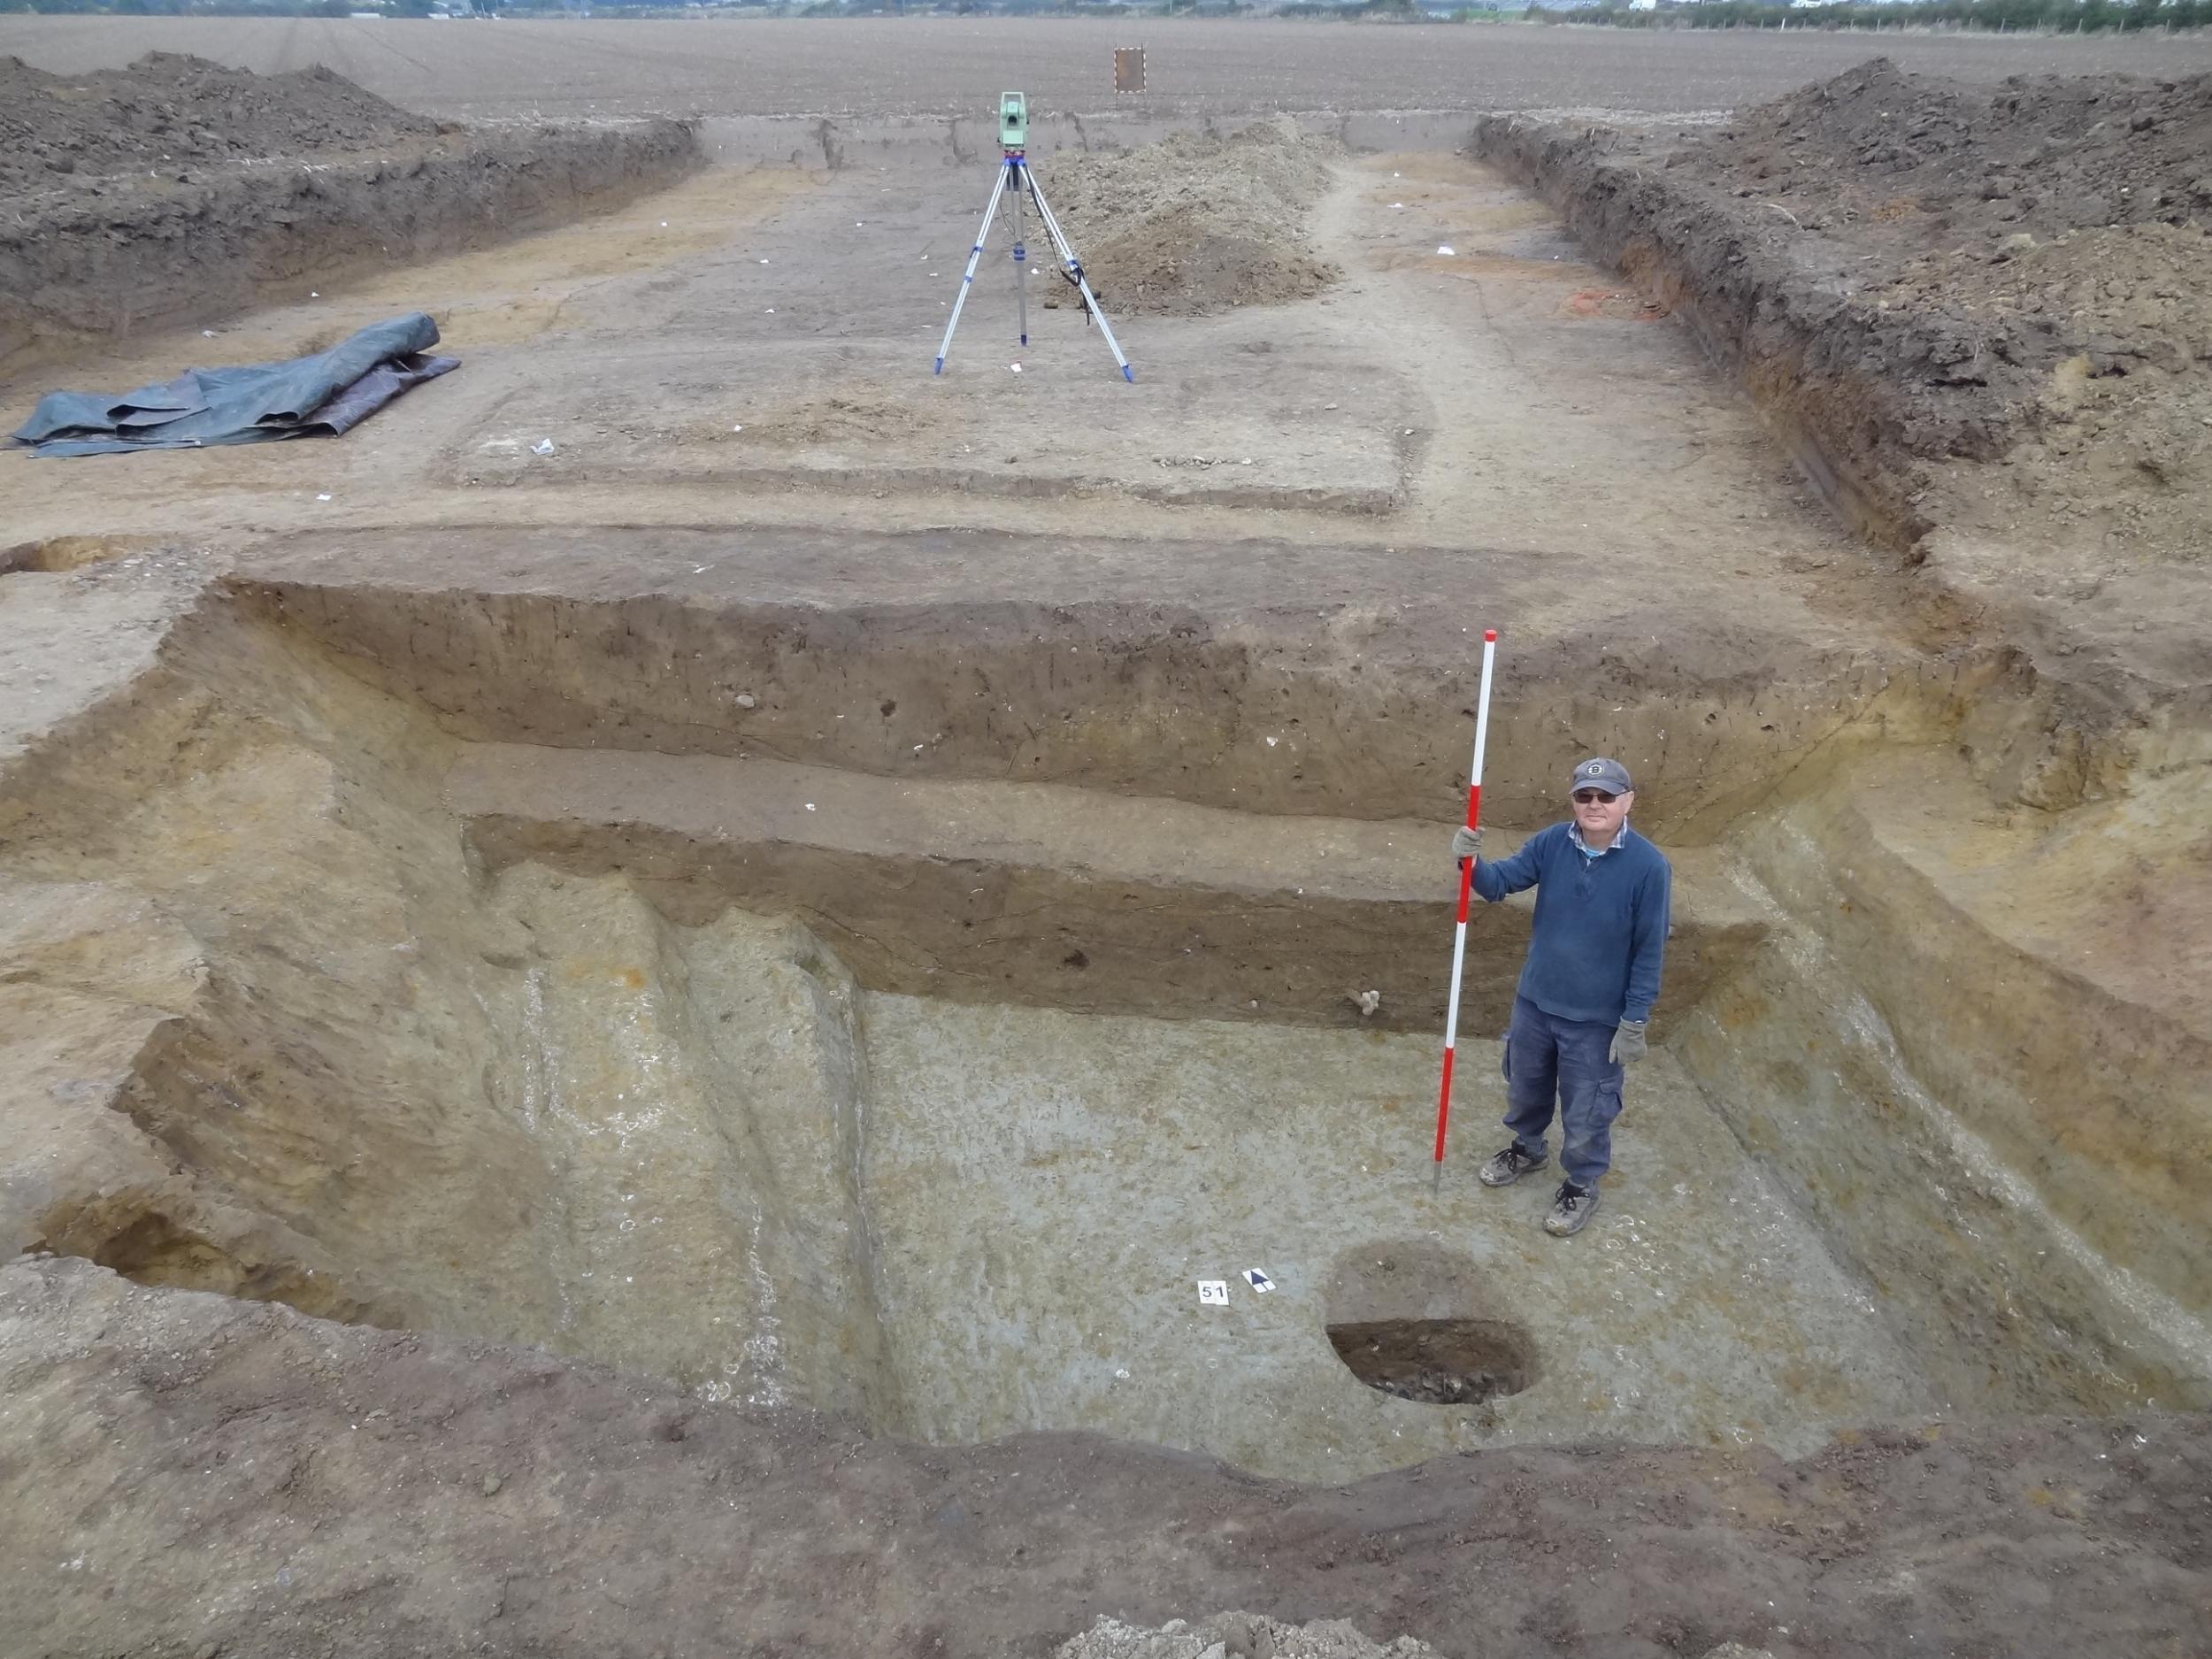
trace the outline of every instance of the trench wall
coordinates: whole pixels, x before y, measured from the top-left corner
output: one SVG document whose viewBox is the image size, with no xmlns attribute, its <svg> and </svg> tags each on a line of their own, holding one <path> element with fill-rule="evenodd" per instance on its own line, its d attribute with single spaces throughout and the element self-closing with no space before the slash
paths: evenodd
<svg viewBox="0 0 2212 1659">
<path fill-rule="evenodd" d="M 719 1398 L 802 1399 L 895 1426 L 900 1417 L 882 1359 L 857 1184 L 861 1069 L 851 979 L 798 926 L 735 913 L 702 928 L 672 926 L 618 878 L 588 882 L 535 868 L 483 881 L 439 795 L 455 746 L 420 714 L 216 605 L 177 625 L 154 667 L 14 764 L 0 802 L 0 1248 L 80 1254 L 143 1280 L 287 1302 L 325 1317 L 464 1332 L 639 1366 Z"/>
<path fill-rule="evenodd" d="M 1931 489 L 1931 461 L 1994 459 L 2010 446 L 2010 436 L 1909 399 L 1909 388 L 1944 379 L 1956 346 L 1909 314 L 1854 304 L 1846 279 L 1798 265 L 1779 219 L 1770 227 L 1746 204 L 1682 184 L 1611 127 L 1528 115 L 1484 116 L 1472 131 L 1472 152 L 1528 186 L 1553 208 L 1591 255 L 1640 285 L 1688 325 L 1710 358 L 1747 392 L 1771 432 L 1816 488 L 1858 533 L 1900 557 L 1900 572 L 1932 635 L 1962 644 L 1978 639 L 2012 664 L 2005 697 L 1984 701 L 1961 729 L 1978 779 L 2006 798 L 2055 810 L 2123 790 L 2133 768 L 2204 760 L 2199 688 L 2164 685 L 2123 653 L 2076 656 L 2081 639 L 2056 634 L 2008 566 L 1990 579 L 1964 579 L 1920 565 L 1937 525 L 1920 510 Z"/>
<path fill-rule="evenodd" d="M 815 172 L 872 167 L 935 152 L 947 167 L 989 166 L 1001 155 L 995 113 L 981 116 L 846 119 L 832 116 L 706 116 L 698 122 L 703 150 L 717 165 L 787 166 Z M 1272 118 L 1256 112 L 1230 118 L 1155 116 L 1124 109 L 1087 115 L 1032 112 L 1027 154 L 1036 160 L 1048 192 L 1051 158 L 1057 153 L 1130 150 L 1157 141 L 1179 130 L 1225 134 Z M 1461 111 L 1306 111 L 1289 115 L 1305 134 L 1331 136 L 1354 152 L 1451 149 L 1463 140 L 1466 117 Z"/>
<path fill-rule="evenodd" d="M 695 130 L 687 123 L 655 119 L 586 127 L 482 128 L 381 157 L 244 164 L 189 184 L 96 197 L 76 189 L 24 205 L 0 226 L 0 377 L 161 326 L 208 322 L 240 313 L 282 288 L 289 297 L 314 280 L 401 265 L 545 228 L 672 183 L 701 163 Z"/>
<path fill-rule="evenodd" d="M 1688 324 L 1711 357 L 1742 382 L 1797 460 L 1857 530 L 1881 546 L 1905 552 L 1932 526 L 1913 510 L 1918 465 L 1882 389 L 1903 353 L 1884 357 L 1855 330 L 1837 325 L 1846 305 L 1840 289 L 1805 280 L 1788 266 L 1786 257 L 1725 206 L 1678 186 L 1659 167 L 1616 151 L 1609 128 L 1502 113 L 1483 118 L 1473 129 L 1474 153 L 1523 180 L 1549 204 L 1593 256 L 1641 282 Z"/>
<path fill-rule="evenodd" d="M 2009 921 L 2036 899 L 2025 882 L 1993 912 L 1965 886 L 1992 855 L 1993 831 L 1955 804 L 1969 796 L 1961 767 L 1936 758 L 1924 772 L 1950 803 L 1957 866 L 1930 863 L 1868 802 L 1899 786 L 1896 772 L 1868 766 L 1749 818 L 1732 840 L 1740 884 L 1769 920 L 1759 950 L 1672 1027 L 1669 1041 L 1747 1147 L 1784 1180 L 1796 1202 L 1866 1274 L 1893 1321 L 1951 1394 L 2024 1411 L 2108 1409 L 2113 1398 L 2199 1409 L 2212 1402 L 2212 1033 L 2189 1002 L 2146 995 L 2081 956 L 2022 939 Z"/>
<path fill-rule="evenodd" d="M 426 705 L 444 731 L 469 741 L 773 758 L 886 776 L 1054 782 L 1246 811 L 1448 821 L 1461 811 L 1479 657 L 1461 641 L 1431 647 L 1413 619 L 1340 603 L 1219 619 L 1195 607 L 1096 600 L 763 603 L 731 594 L 742 567 L 718 569 L 714 592 L 564 593 L 542 580 L 510 592 L 490 567 L 475 590 L 233 578 L 232 589 L 256 614 L 328 648 L 350 673 Z M 1486 822 L 1532 829 L 1554 818 L 1562 783 L 1540 758 L 1589 749 L 1599 732 L 1639 776 L 1638 821 L 1682 841 L 1703 842 L 1817 751 L 1886 733 L 1939 730 L 1985 684 L 1984 664 L 1960 661 L 1916 671 L 1874 654 L 1798 652 L 1782 672 L 1757 640 L 1686 660 L 1655 639 L 1589 641 L 1526 637 L 1495 695 L 1493 718 L 1528 736 L 1494 759 L 1485 787 Z"/>
</svg>

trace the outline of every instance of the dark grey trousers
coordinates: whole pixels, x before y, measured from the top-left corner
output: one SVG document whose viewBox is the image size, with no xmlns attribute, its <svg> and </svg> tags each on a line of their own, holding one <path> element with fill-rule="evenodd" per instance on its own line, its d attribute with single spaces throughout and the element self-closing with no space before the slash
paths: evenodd
<svg viewBox="0 0 2212 1659">
<path fill-rule="evenodd" d="M 1509 1110 L 1503 1122 L 1525 1153 L 1540 1156 L 1546 1151 L 1546 1135 L 1555 1112 L 1563 1127 L 1562 1167 L 1567 1179 L 1579 1188 L 1594 1188 L 1610 1166 L 1611 1127 L 1622 1108 L 1623 1067 L 1608 1058 L 1616 1025 L 1566 1020 L 1553 1016 L 1525 998 L 1517 998 L 1501 1066 L 1508 1086 Z"/>
</svg>

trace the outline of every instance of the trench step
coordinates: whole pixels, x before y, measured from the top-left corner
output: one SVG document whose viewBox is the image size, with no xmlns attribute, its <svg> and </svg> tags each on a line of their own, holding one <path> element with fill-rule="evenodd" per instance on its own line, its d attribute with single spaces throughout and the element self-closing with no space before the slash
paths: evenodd
<svg viewBox="0 0 2212 1659">
<path fill-rule="evenodd" d="M 1617 575 L 1613 556 L 1497 546 L 1465 549 L 1399 545 L 1378 588 L 1371 549 L 1271 541 L 1163 541 L 1055 536 L 1043 559 L 1034 535 L 956 531 L 695 530 L 582 526 L 317 534 L 257 546 L 226 579 L 229 595 L 295 648 L 319 647 L 342 672 L 428 709 L 443 730 L 462 741 L 774 758 L 881 776 L 1039 782 L 1256 812 L 1425 818 L 1457 810 L 1479 676 L 1478 618 L 1511 642 L 1496 684 L 1486 800 L 1496 824 L 1537 824 L 1557 810 L 1561 767 L 1586 752 L 1618 756 L 1639 779 L 1639 817 L 1663 843 L 1711 841 L 1819 749 L 1878 726 L 1886 735 L 1948 713 L 1966 670 L 1918 660 L 1781 592 L 1748 609 L 1740 577 L 1717 586 L 1688 567 L 1639 596 L 1634 627 L 1581 613 Z"/>
<path fill-rule="evenodd" d="M 900 780 L 765 759 L 482 744 L 465 750 L 447 778 L 447 798 L 488 873 L 532 860 L 577 874 L 626 873 L 672 919 L 697 926 L 730 905 L 804 919 L 870 989 L 1087 1011 L 1440 1030 L 1456 887 L 1446 825 L 1254 813 L 1048 784 Z M 1674 851 L 1677 891 L 1662 1025 L 1751 956 L 1766 925 L 1707 849 Z M 1529 900 L 1478 908 L 1471 929 L 1463 1018 L 1479 1033 L 1502 1029 L 1529 930 Z M 1357 1006 L 1365 991 L 1381 993 L 1371 1017 Z"/>
</svg>

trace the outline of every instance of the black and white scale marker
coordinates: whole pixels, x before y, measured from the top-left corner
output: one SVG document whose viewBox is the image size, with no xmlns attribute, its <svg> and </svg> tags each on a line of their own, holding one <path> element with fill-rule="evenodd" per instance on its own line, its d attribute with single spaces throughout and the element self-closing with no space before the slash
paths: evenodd
<svg viewBox="0 0 2212 1659">
<path fill-rule="evenodd" d="M 1230 1304 L 1228 1281 L 1213 1280 L 1197 1280 L 1200 1305 L 1225 1307 Z M 1256 1268 L 1249 1268 L 1242 1271 L 1240 1277 L 1256 1293 L 1267 1294 L 1277 1288 L 1275 1281 L 1263 1271 Z"/>
</svg>

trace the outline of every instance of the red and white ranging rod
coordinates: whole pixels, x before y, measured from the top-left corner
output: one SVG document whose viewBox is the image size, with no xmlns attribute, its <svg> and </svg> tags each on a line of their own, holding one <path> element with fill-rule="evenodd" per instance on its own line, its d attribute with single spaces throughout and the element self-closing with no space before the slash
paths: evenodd
<svg viewBox="0 0 2212 1659">
<path fill-rule="evenodd" d="M 1440 1165 L 1445 1154 L 1463 962 L 1475 860 L 1462 860 L 1449 994 L 1433 1158 Z M 1466 819 L 1469 830 L 1479 829 L 1480 798 L 1497 633 L 1486 629 Z"/>
</svg>

